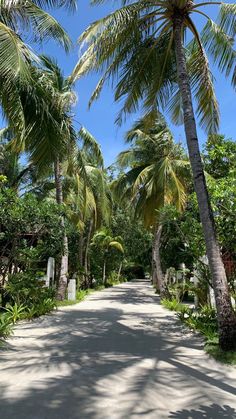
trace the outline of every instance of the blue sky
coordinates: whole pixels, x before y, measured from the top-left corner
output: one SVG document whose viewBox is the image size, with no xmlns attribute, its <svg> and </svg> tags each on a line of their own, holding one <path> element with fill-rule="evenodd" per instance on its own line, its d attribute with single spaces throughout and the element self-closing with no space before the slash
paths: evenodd
<svg viewBox="0 0 236 419">
<path fill-rule="evenodd" d="M 98 101 L 94 103 L 90 110 L 88 110 L 88 100 L 99 77 L 95 75 L 91 75 L 83 78 L 76 85 L 76 90 L 78 97 L 78 102 L 75 108 L 76 118 L 81 123 L 94 135 L 101 145 L 104 154 L 106 166 L 114 162 L 116 156 L 125 146 L 123 140 L 125 131 L 131 126 L 135 119 L 134 115 L 129 117 L 124 125 L 119 129 L 114 122 L 120 106 L 114 102 L 112 90 L 109 86 L 105 87 Z M 78 59 L 78 47 L 76 44 L 78 37 L 87 26 L 92 22 L 110 13 L 118 2 L 111 2 L 96 6 L 90 6 L 88 0 L 79 0 L 78 5 L 78 11 L 74 14 L 70 14 L 65 10 L 59 10 L 52 13 L 67 31 L 74 43 L 74 47 L 69 54 L 65 54 L 62 48 L 51 42 L 43 45 L 42 52 L 46 53 L 55 57 L 64 71 L 65 75 L 69 75 Z M 213 72 L 216 79 L 215 85 L 218 99 L 220 104 L 221 120 L 220 132 L 227 136 L 236 139 L 235 130 L 236 106 L 235 93 L 230 85 L 229 81 L 216 71 Z M 185 139 L 184 132 L 182 127 L 176 127 L 170 124 L 173 133 L 176 141 L 182 141 L 185 145 Z M 206 138 L 206 134 L 200 129 L 198 129 L 199 137 L 202 146 Z M 216 7 L 211 7 L 211 17 L 215 16 Z M 202 26 L 201 16 L 198 22 Z"/>
</svg>

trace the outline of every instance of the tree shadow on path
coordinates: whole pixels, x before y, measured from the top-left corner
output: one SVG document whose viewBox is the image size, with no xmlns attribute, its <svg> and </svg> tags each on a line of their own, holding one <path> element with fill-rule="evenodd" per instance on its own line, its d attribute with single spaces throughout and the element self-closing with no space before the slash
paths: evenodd
<svg viewBox="0 0 236 419">
<path fill-rule="evenodd" d="M 197 409 L 191 409 L 189 410 L 185 409 L 174 412 L 170 412 L 169 418 L 172 419 L 232 419 L 236 418 L 236 410 L 233 408 L 227 405 L 220 406 L 220 405 L 213 403 L 212 405 L 208 406 L 201 406 Z"/>
<path fill-rule="evenodd" d="M 0 419 L 132 419 L 141 417 L 145 419 L 180 418 L 208 418 L 208 416 L 190 416 L 201 411 L 202 405 L 207 404 L 209 393 L 212 401 L 217 402 L 219 410 L 224 408 L 223 404 L 230 403 L 236 393 L 232 380 L 227 381 L 223 370 L 221 371 L 201 362 L 202 352 L 201 342 L 195 337 L 182 337 L 173 318 L 164 317 L 157 311 L 140 310 L 135 307 L 126 310 L 111 308 L 111 304 L 118 299 L 114 290 L 106 307 L 93 310 L 77 309 L 62 310 L 49 318 L 41 318 L 33 324 L 26 323 L 19 328 L 15 337 L 22 343 L 2 352 L 0 372 Z M 141 298 L 136 288 L 127 288 L 127 299 L 134 301 L 136 293 L 137 299 Z M 188 401 L 179 406 L 174 400 L 181 400 L 182 395 L 186 396 L 191 402 L 193 410 L 185 411 Z M 234 418 L 234 416 L 218 416 L 224 418 Z M 26 329 L 32 333 L 26 337 Z M 175 412 L 175 407 L 181 409 Z M 191 356 L 187 355 L 190 349 Z M 167 416 L 171 414 L 180 416 Z"/>
</svg>

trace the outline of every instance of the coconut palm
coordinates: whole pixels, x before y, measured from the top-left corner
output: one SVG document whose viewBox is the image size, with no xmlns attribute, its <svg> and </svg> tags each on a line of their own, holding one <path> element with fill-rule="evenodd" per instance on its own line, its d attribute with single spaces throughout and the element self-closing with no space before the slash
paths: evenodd
<svg viewBox="0 0 236 419">
<path fill-rule="evenodd" d="M 179 145 L 174 144 L 172 136 L 163 119 L 156 112 L 152 112 L 140 121 L 134 124 L 133 128 L 127 133 L 126 140 L 133 144 L 130 149 L 119 154 L 117 161 L 119 167 L 129 169 L 119 177 L 113 184 L 115 195 L 118 199 L 127 200 L 135 210 L 135 215 L 143 220 L 145 226 L 152 229 L 154 234 L 153 247 L 153 256 L 154 266 L 153 279 L 154 283 L 157 275 L 157 283 L 160 293 L 161 298 L 165 296 L 166 291 L 163 279 L 164 278 L 161 266 L 160 253 L 162 226 L 159 217 L 158 211 L 166 205 L 171 204 L 175 205 L 180 212 L 183 209 L 186 197 L 185 190 L 186 176 L 188 173 L 188 169 L 189 162 Z M 149 126 L 152 119 L 152 127 Z"/>
<path fill-rule="evenodd" d="M 88 277 L 88 273 L 89 258 L 88 260 L 89 247 L 93 233 L 103 224 L 108 225 L 110 219 L 112 203 L 110 191 L 103 166 L 103 160 L 101 150 L 94 137 L 82 126 L 79 133 L 79 138 L 82 145 L 77 150 L 77 159 L 74 155 L 72 167 L 68 164 L 66 183 L 68 191 L 66 195 L 65 202 L 67 206 L 67 215 L 80 233 L 79 261 L 81 266 L 84 266 L 85 277 Z"/>
<path fill-rule="evenodd" d="M 233 311 L 224 267 L 216 234 L 199 148 L 195 117 L 193 107 L 192 92 L 196 100 L 197 114 L 203 127 L 214 132 L 219 125 L 219 112 L 207 55 L 224 75 L 231 77 L 232 85 L 236 85 L 236 75 L 235 68 L 236 56 L 234 48 L 236 5 L 215 1 L 197 2 L 190 0 L 178 0 L 134 1 L 130 0 L 123 7 L 94 23 L 81 35 L 80 42 L 86 45 L 86 49 L 74 71 L 73 77 L 78 77 L 92 70 L 104 72 L 90 100 L 97 98 L 105 81 L 111 78 L 118 80 L 115 92 L 116 100 L 123 99 L 123 112 L 131 112 L 137 108 L 141 100 L 148 109 L 156 105 L 166 110 L 168 106 L 175 121 L 183 119 L 194 183 L 206 245 L 208 259 L 215 293 L 221 348 L 225 350 L 236 348 L 236 317 Z M 220 6 L 219 16 L 215 22 L 206 13 L 206 7 Z M 197 29 L 194 18 L 199 16 L 207 20 L 201 32 Z M 192 35 L 192 40 L 186 47 L 187 31 Z"/>
<path fill-rule="evenodd" d="M 124 253 L 124 249 L 122 243 L 122 239 L 120 236 L 114 237 L 110 236 L 108 230 L 107 232 L 104 228 L 96 233 L 95 234 L 93 238 L 92 245 L 96 245 L 102 249 L 104 253 L 103 268 L 102 279 L 104 284 L 106 284 L 106 270 L 107 258 L 109 254 L 109 252 L 113 249 L 115 249 L 121 253 Z"/>
<path fill-rule="evenodd" d="M 31 75 L 31 63 L 39 63 L 39 59 L 27 45 L 26 42 L 32 40 L 38 43 L 44 40 L 53 39 L 57 41 L 68 51 L 71 43 L 69 37 L 57 21 L 45 10 L 54 7 L 62 7 L 75 8 L 75 0 L 69 0 L 63 1 L 57 0 L 52 2 L 47 0 L 40 1 L 36 0 L 2 0 L 0 8 L 0 100 L 4 113 L 8 120 L 10 127 L 16 132 L 23 134 L 25 126 L 24 121 L 24 110 L 18 92 L 19 83 L 28 85 L 33 82 Z"/>
<path fill-rule="evenodd" d="M 40 176 L 47 175 L 54 173 L 56 192 L 56 200 L 59 205 L 63 205 L 62 163 L 71 153 L 76 146 L 77 136 L 76 132 L 73 126 L 71 111 L 71 107 L 76 98 L 69 80 L 64 77 L 62 72 L 55 61 L 49 57 L 41 56 L 41 61 L 45 66 L 41 68 L 31 66 L 31 77 L 34 82 L 27 85 L 18 84 L 18 91 L 24 115 L 24 123 L 25 127 L 21 134 L 16 131 L 13 139 L 11 145 L 14 151 L 19 152 L 25 150 L 28 154 L 30 165 L 34 166 Z M 64 251 L 61 259 L 57 293 L 58 299 L 63 299 L 65 295 L 67 283 L 68 261 L 68 246 L 66 233 L 64 236 Z M 64 216 L 61 219 L 61 228 L 65 231 L 64 220 Z"/>
</svg>

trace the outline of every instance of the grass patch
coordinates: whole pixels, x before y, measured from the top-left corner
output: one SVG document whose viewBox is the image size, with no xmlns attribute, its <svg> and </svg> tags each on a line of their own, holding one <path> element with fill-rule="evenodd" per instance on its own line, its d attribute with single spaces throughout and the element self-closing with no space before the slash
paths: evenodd
<svg viewBox="0 0 236 419">
<path fill-rule="evenodd" d="M 228 351 L 230 352 L 225 352 L 220 349 L 218 344 L 210 343 L 206 343 L 205 347 L 205 351 L 210 355 L 212 356 L 218 361 L 225 364 L 232 365 L 236 366 L 236 352 Z"/>
<path fill-rule="evenodd" d="M 162 299 L 161 302 L 162 305 L 166 308 L 172 311 L 179 312 L 185 312 L 187 310 L 188 306 L 184 304 L 179 302 L 179 301 L 175 299 L 171 300 L 166 299 Z"/>
</svg>

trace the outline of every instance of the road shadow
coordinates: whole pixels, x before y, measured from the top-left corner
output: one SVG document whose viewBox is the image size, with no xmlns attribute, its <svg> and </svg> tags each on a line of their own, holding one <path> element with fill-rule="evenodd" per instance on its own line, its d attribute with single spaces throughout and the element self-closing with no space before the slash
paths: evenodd
<svg viewBox="0 0 236 419">
<path fill-rule="evenodd" d="M 220 406 L 220 405 L 214 403 L 209 406 L 201 406 L 197 409 L 191 409 L 189 410 L 185 409 L 174 412 L 170 412 L 169 417 L 171 419 L 226 419 L 232 419 L 236 418 L 236 410 L 233 408 L 227 405 Z"/>
<path fill-rule="evenodd" d="M 142 417 L 150 419 L 175 418 L 186 418 L 185 411 L 191 415 L 202 410 L 202 406 L 198 408 L 208 392 L 212 392 L 217 398 L 221 391 L 233 400 L 236 391 L 231 382 L 225 382 L 224 372 L 200 365 L 202 351 L 200 339 L 191 336 L 183 339 L 172 316 L 161 328 L 157 328 L 163 317 L 147 312 L 140 312 L 136 309 L 127 311 L 121 309 L 106 307 L 102 309 L 87 311 L 89 310 L 77 309 L 63 310 L 49 317 L 40 318 L 33 324 L 27 323 L 20 326 L 16 338 L 21 340 L 27 330 L 31 332 L 29 336 L 24 338 L 21 346 L 12 346 L 0 354 L 0 418 L 5 419 L 131 419 Z M 170 400 L 171 407 L 176 389 L 178 394 L 187 395 L 191 400 L 191 404 L 196 410 L 180 410 L 175 412 L 161 407 L 164 399 Z M 127 299 L 134 299 L 133 292 L 140 299 L 138 290 L 127 288 Z M 191 359 L 185 354 L 189 349 L 192 351 Z M 53 330 L 48 333 L 49 322 Z M 226 408 L 218 404 L 218 410 Z M 204 418 L 209 416 L 198 416 L 199 419 Z"/>
</svg>

